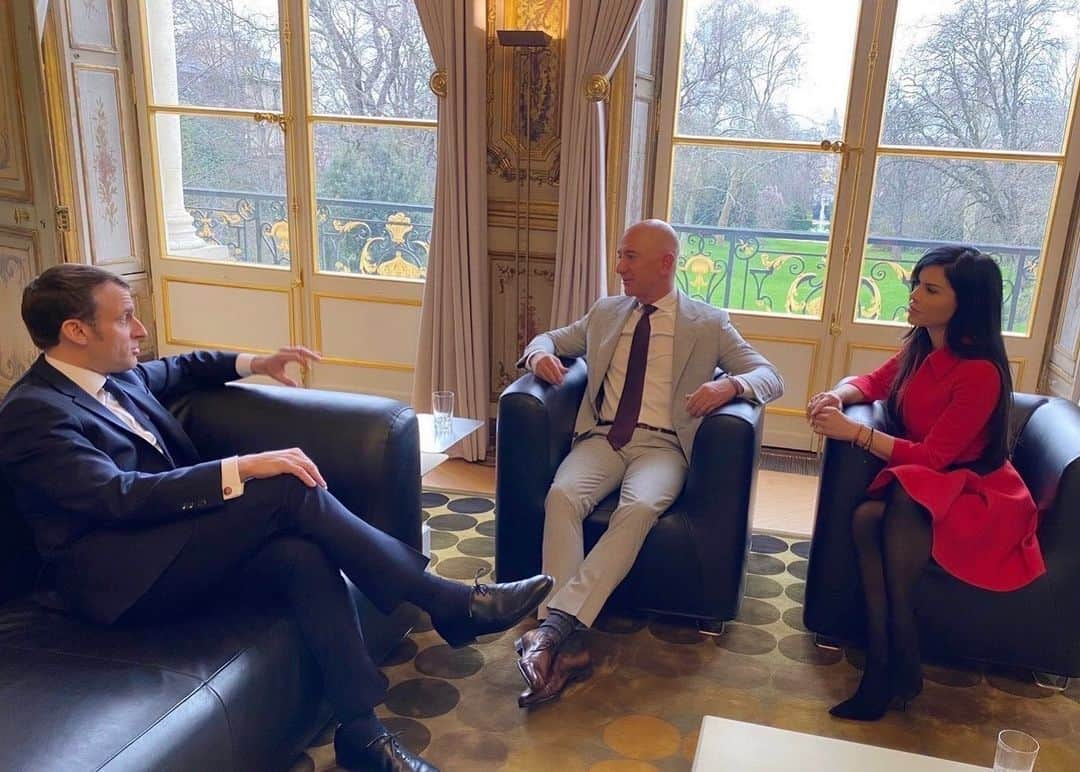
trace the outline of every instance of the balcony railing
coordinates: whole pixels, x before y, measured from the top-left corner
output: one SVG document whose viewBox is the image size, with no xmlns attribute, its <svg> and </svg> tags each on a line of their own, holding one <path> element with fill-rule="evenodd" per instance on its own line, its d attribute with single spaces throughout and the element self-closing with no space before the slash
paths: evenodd
<svg viewBox="0 0 1080 772">
<path fill-rule="evenodd" d="M 678 286 L 687 294 L 721 308 L 815 318 L 821 316 L 829 234 L 821 232 L 774 230 L 674 224 L 682 245 L 677 271 Z M 321 198 L 316 201 L 320 270 L 354 274 L 426 279 L 433 206 L 379 201 Z M 284 196 L 251 192 L 185 188 L 185 205 L 191 213 L 197 234 L 209 243 L 227 246 L 232 261 L 267 265 L 289 265 L 290 243 Z M 950 242 L 871 236 L 859 286 L 859 319 L 904 322 L 911 269 L 927 249 Z M 994 257 L 1001 267 L 1004 284 L 1004 330 L 1024 333 L 1028 326 L 1040 250 L 1033 247 L 978 243 L 971 245 Z"/>
<path fill-rule="evenodd" d="M 317 198 L 316 203 L 320 270 L 348 273 L 422 279 L 426 278 L 433 206 L 380 201 Z M 286 266 L 290 263 L 290 242 L 285 196 L 244 191 L 184 188 L 185 205 L 191 214 L 197 235 L 207 242 L 227 247 L 230 260 L 252 264 Z"/>
<path fill-rule="evenodd" d="M 709 304 L 729 309 L 817 318 L 821 316 L 829 233 L 806 231 L 789 231 L 673 224 L 680 237 L 682 249 L 677 268 L 677 282 L 682 291 Z M 911 270 L 927 249 L 953 242 L 870 236 L 859 286 L 859 319 L 905 322 Z M 1028 327 L 1040 253 L 1040 248 L 986 243 L 969 244 L 997 260 L 1003 276 L 1003 330 L 1022 334 Z"/>
</svg>

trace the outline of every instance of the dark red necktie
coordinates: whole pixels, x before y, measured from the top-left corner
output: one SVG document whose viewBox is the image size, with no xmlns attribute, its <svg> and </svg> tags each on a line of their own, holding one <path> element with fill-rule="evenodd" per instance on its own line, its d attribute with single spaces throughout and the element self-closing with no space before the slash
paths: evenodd
<svg viewBox="0 0 1080 772">
<path fill-rule="evenodd" d="M 624 384 L 614 420 L 607 438 L 613 449 L 618 450 L 631 439 L 639 417 L 642 400 L 651 329 L 650 316 L 657 308 L 652 305 L 641 305 L 641 317 L 635 327 L 632 339 Z"/>
</svg>

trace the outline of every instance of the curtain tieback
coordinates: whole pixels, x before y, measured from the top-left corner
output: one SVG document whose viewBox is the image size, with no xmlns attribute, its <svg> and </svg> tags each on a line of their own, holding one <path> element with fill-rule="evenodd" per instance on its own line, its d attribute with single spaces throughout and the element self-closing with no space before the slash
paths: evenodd
<svg viewBox="0 0 1080 772">
<path fill-rule="evenodd" d="M 445 69 L 436 69 L 430 77 L 428 85 L 431 91 L 438 97 L 446 97 L 447 93 L 447 75 Z"/>
<path fill-rule="evenodd" d="M 587 100 L 595 102 L 603 101 L 607 101 L 610 90 L 610 81 L 605 75 L 599 74 L 593 74 L 585 76 L 584 91 L 584 95 Z"/>
</svg>

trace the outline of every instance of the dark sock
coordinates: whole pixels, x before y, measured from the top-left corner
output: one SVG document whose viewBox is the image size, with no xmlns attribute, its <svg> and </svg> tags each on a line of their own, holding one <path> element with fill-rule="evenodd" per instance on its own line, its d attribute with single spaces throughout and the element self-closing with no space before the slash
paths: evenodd
<svg viewBox="0 0 1080 772">
<path fill-rule="evenodd" d="M 388 731 L 372 710 L 341 725 L 340 732 L 347 737 L 349 743 L 353 748 L 358 750 L 365 747 L 378 736 L 388 733 Z"/>
<path fill-rule="evenodd" d="M 551 608 L 547 617 L 539 626 L 547 629 L 555 636 L 557 644 L 560 644 L 577 629 L 585 627 L 575 616 L 557 609 Z"/>
<path fill-rule="evenodd" d="M 417 580 L 405 599 L 427 612 L 434 618 L 455 618 L 468 616 L 472 590 L 471 586 L 437 576 L 425 571 Z"/>
</svg>

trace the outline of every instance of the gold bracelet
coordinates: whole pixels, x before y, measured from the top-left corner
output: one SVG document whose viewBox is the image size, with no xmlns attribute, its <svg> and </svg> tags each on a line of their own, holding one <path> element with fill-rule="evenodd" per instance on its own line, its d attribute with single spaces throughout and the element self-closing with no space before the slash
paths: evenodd
<svg viewBox="0 0 1080 772">
<path fill-rule="evenodd" d="M 864 428 L 866 428 L 865 425 L 859 424 L 856 435 L 857 436 L 853 437 L 850 443 L 851 447 L 862 447 L 862 444 L 860 440 Z"/>
<path fill-rule="evenodd" d="M 875 431 L 874 427 L 870 427 L 869 439 L 863 447 L 863 449 L 869 452 L 871 448 L 873 442 Z"/>
</svg>

